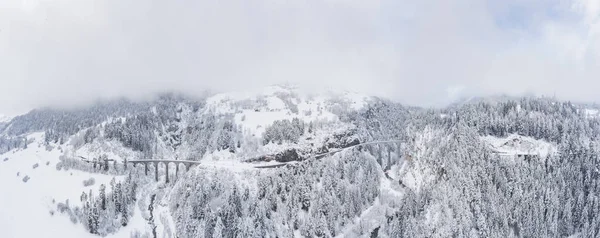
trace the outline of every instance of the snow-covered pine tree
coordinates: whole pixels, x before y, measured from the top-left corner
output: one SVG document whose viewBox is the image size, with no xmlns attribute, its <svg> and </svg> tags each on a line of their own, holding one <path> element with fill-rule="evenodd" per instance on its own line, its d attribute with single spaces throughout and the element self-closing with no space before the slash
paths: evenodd
<svg viewBox="0 0 600 238">
<path fill-rule="evenodd" d="M 106 210 L 107 206 L 106 190 L 106 186 L 103 184 L 101 184 L 99 190 L 100 208 L 102 210 Z"/>
</svg>

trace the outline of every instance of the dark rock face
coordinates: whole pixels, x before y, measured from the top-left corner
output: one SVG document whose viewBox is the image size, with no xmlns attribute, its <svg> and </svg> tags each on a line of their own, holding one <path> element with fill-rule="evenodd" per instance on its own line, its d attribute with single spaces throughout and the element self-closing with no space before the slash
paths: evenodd
<svg viewBox="0 0 600 238">
<path fill-rule="evenodd" d="M 245 162 L 268 161 L 275 161 L 283 163 L 294 161 L 302 161 L 308 159 L 310 156 L 315 155 L 322 154 L 357 145 L 361 143 L 356 134 L 356 130 L 349 130 L 341 133 L 337 133 L 326 139 L 322 146 L 319 146 L 313 149 L 309 148 L 288 148 L 283 151 L 273 155 L 265 155 L 249 159 Z"/>
<path fill-rule="evenodd" d="M 375 228 L 372 232 L 371 231 L 370 238 L 377 238 L 378 236 L 378 232 L 379 234 L 380 227 Z"/>
<path fill-rule="evenodd" d="M 328 147 L 324 145 L 325 146 L 320 147 L 316 149 L 316 154 L 319 154 L 328 153 L 329 151 Z"/>
<path fill-rule="evenodd" d="M 339 133 L 335 134 L 325 142 L 325 145 L 329 148 L 337 148 L 339 149 L 348 147 L 360 144 L 360 140 L 356 137 L 356 131 L 354 130 L 350 130 L 343 133 Z"/>
<path fill-rule="evenodd" d="M 305 158 L 301 158 L 296 149 L 288 149 L 275 155 L 275 160 L 279 162 L 284 162 L 299 161 L 304 159 Z"/>
<path fill-rule="evenodd" d="M 346 143 L 344 147 L 342 148 L 353 146 L 360 144 L 360 140 L 357 138 L 355 138 Z"/>
</svg>

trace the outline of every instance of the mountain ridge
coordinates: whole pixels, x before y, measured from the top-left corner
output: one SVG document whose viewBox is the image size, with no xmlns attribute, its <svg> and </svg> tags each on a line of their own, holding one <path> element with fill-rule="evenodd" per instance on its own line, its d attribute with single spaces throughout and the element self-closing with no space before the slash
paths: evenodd
<svg viewBox="0 0 600 238">
<path fill-rule="evenodd" d="M 262 237 L 369 236 L 374 234 L 391 237 L 467 236 L 479 228 L 483 236 L 502 237 L 518 236 L 515 230 L 527 236 L 569 236 L 577 233 L 594 235 L 597 227 L 593 217 L 582 215 L 600 213 L 599 200 L 593 196 L 600 188 L 595 182 L 600 166 L 600 120 L 591 106 L 543 98 L 524 98 L 467 103 L 442 109 L 428 109 L 404 106 L 385 99 L 347 94 L 339 97 L 322 95 L 308 96 L 283 88 L 269 88 L 262 92 L 245 94 L 225 93 L 202 99 L 192 99 L 171 94 L 144 102 L 118 101 L 102 103 L 76 110 L 39 109 L 12 119 L 0 135 L 0 185 L 10 189 L 15 195 L 0 197 L 0 214 L 13 214 L 18 220 L 5 219 L 0 224 L 0 229 L 15 237 L 28 237 L 41 235 L 19 220 L 26 220 L 29 214 L 34 215 L 44 231 L 50 230 L 74 237 L 146 237 L 161 236 L 200 237 Z M 126 165 L 125 160 L 150 160 L 155 159 L 198 161 L 192 169 L 172 163 L 151 163 L 136 168 Z M 356 143 L 397 139 L 404 143 L 359 146 L 315 160 L 310 155 L 336 150 Z M 516 223 L 500 223 L 482 228 L 481 224 L 497 221 L 499 217 L 516 219 Z M 272 158 L 284 162 L 293 161 L 289 166 L 273 167 Z M 543 214 L 545 210 L 552 214 L 563 214 L 578 218 L 571 220 Z M 539 224 L 523 214 L 547 218 Z M 18 207 L 36 203 L 25 213 L 19 213 Z M 558 206 L 536 206 L 546 204 L 564 204 L 565 210 Z M 33 196 L 20 202 L 12 197 Z M 68 194 L 56 186 L 70 189 Z M 536 224 L 542 228 L 529 231 Z M 566 227 L 559 232 L 552 227 Z"/>
</svg>

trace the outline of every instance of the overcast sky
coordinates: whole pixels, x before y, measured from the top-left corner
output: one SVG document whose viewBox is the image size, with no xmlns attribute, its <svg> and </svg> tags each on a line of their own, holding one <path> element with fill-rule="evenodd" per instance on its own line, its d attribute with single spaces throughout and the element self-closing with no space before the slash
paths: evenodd
<svg viewBox="0 0 600 238">
<path fill-rule="evenodd" d="M 304 87 L 336 87 L 387 97 L 408 104 L 429 106 L 447 103 L 459 97 L 475 95 L 534 93 L 581 101 L 600 101 L 600 1 L 596 0 L 425 0 L 421 1 L 405 0 L 183 0 L 156 1 L 149 0 L 0 0 L 0 114 L 13 114 L 44 105 L 76 105 L 102 98 L 125 96 L 138 98 L 160 91 L 175 90 L 187 93 L 199 93 L 209 89 L 220 91 L 241 90 L 279 83 L 292 83 Z"/>
</svg>

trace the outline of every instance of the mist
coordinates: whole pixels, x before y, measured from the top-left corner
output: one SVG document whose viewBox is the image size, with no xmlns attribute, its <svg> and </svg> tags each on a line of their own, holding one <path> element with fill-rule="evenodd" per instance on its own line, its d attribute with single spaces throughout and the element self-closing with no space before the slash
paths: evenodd
<svg viewBox="0 0 600 238">
<path fill-rule="evenodd" d="M 5 0 L 0 2 L 0 114 L 14 114 L 42 106 L 79 106 L 101 99 L 120 97 L 139 99 L 161 92 L 172 91 L 195 95 L 210 91 L 240 91 L 283 83 L 295 84 L 307 90 L 326 88 L 355 91 L 387 98 L 410 105 L 427 106 L 444 105 L 462 97 L 502 94 L 515 95 L 529 94 L 553 96 L 568 100 L 600 102 L 600 28 L 600 3 L 594 0 L 552 1 L 533 0 L 441 1 L 380 0 L 376 1 L 337 0 L 280 1 L 264 0 L 253 1 L 231 0 L 220 1 L 74 0 Z"/>
</svg>

